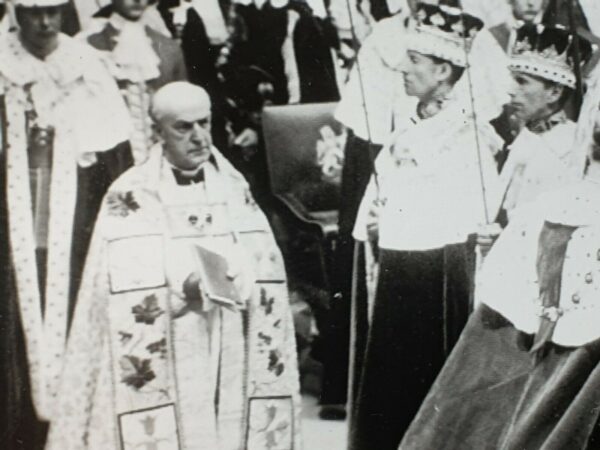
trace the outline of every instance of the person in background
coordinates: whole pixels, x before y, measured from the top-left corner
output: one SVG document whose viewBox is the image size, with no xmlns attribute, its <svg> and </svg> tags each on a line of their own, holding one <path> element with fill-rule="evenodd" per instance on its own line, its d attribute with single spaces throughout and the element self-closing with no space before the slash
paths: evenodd
<svg viewBox="0 0 600 450">
<path fill-rule="evenodd" d="M 596 71 L 591 80 L 578 124 L 578 136 L 573 153 L 579 164 L 579 180 L 541 196 L 527 208 L 520 209 L 497 240 L 485 260 L 478 280 L 477 295 L 480 304 L 469 320 L 458 343 L 433 386 L 399 448 L 403 450 L 434 448 L 458 448 L 467 450 L 494 449 L 597 449 L 600 444 L 599 412 L 600 408 L 600 351 L 598 277 L 600 258 L 600 110 L 600 72 Z"/>
<path fill-rule="evenodd" d="M 376 271 L 370 252 L 364 253 L 360 243 L 356 249 L 356 294 L 352 300 L 354 241 L 352 233 L 359 205 L 372 172 L 373 160 L 383 144 L 388 143 L 393 130 L 414 115 L 415 101 L 406 94 L 401 66 L 410 18 L 416 9 L 417 2 L 410 0 L 394 16 L 382 20 L 374 26 L 373 31 L 363 43 L 335 113 L 336 119 L 349 128 L 348 138 L 344 152 L 344 162 L 342 180 L 342 195 L 344 201 L 340 209 L 339 222 L 340 236 L 337 244 L 333 299 L 328 330 L 328 338 L 331 357 L 325 358 L 324 377 L 323 414 L 329 416 L 328 409 L 338 416 L 339 405 L 345 403 L 349 339 L 352 331 L 352 345 L 351 377 L 356 381 L 361 370 L 362 358 L 368 325 L 369 307 L 372 303 L 372 295 L 376 282 Z M 505 62 L 506 57 L 488 30 L 483 29 L 476 35 L 470 54 L 470 61 L 476 61 L 480 71 L 476 73 L 479 82 L 475 89 L 475 102 L 479 118 L 496 117 L 507 99 L 506 92 L 510 77 Z M 462 95 L 469 96 L 468 79 L 462 78 L 461 83 Z M 350 308 L 354 308 L 354 321 L 350 323 Z"/>
<path fill-rule="evenodd" d="M 470 304 L 474 249 L 469 237 L 490 220 L 498 202 L 499 187 L 494 155 L 501 147 L 501 140 L 481 116 L 476 124 L 472 104 L 474 100 L 461 82 L 467 78 L 474 81 L 475 72 L 484 73 L 487 60 L 480 63 L 472 59 L 475 41 L 484 24 L 477 18 L 454 8 L 424 4 L 418 4 L 406 38 L 406 55 L 401 64 L 406 95 L 415 99 L 413 114 L 396 123 L 391 144 L 382 149 L 375 163 L 377 170 L 369 183 L 358 212 L 354 230 L 354 239 L 372 242 L 378 250 L 380 270 L 362 370 L 350 417 L 350 449 L 396 449 L 467 320 Z M 473 74 L 465 73 L 468 58 Z"/>
<path fill-rule="evenodd" d="M 148 5 L 148 0 L 114 0 L 111 5 L 110 15 L 101 30 L 93 29 L 82 36 L 90 45 L 103 53 L 105 60 L 120 88 L 129 109 L 134 126 L 130 140 L 135 161 L 138 165 L 148 158 L 148 149 L 157 139 L 152 127 L 152 123 L 149 113 L 151 98 L 154 92 L 169 82 L 188 79 L 184 59 L 179 45 L 173 40 L 147 26 L 141 19 Z"/>
<path fill-rule="evenodd" d="M 232 21 L 234 28 L 230 43 L 224 51 L 233 69 L 240 66 L 255 66 L 268 73 L 273 78 L 273 104 L 279 104 L 336 101 L 339 97 L 337 82 L 331 50 L 339 45 L 334 27 L 324 18 L 316 17 L 311 4 L 316 7 L 320 0 L 253 0 L 234 2 L 234 7 Z M 325 8 L 321 1 L 321 10 Z"/>
<path fill-rule="evenodd" d="M 16 21 L 20 29 L 4 33 L 0 42 L 0 132 L 2 136 L 0 170 L 0 256 L 1 316 L 0 339 L 0 384 L 4 387 L 0 408 L 0 447 L 7 449 L 38 449 L 44 446 L 47 421 L 54 417 L 53 408 L 67 332 L 94 222 L 102 196 L 112 181 L 133 163 L 127 140 L 131 126 L 127 110 L 114 81 L 94 50 L 60 32 L 64 0 L 19 0 L 14 3 Z"/>
<path fill-rule="evenodd" d="M 579 2 L 572 2 L 564 0 L 546 0 L 542 1 L 515 1 L 510 3 L 513 5 L 511 19 L 504 24 L 499 25 L 490 29 L 508 54 L 513 50 L 517 39 L 517 30 L 523 25 L 542 25 L 546 27 L 567 29 L 572 31 L 576 29 L 579 36 L 585 41 L 598 45 L 600 40 L 590 32 L 590 21 L 587 16 L 590 12 L 585 10 Z M 505 141 L 507 147 L 511 145 L 522 127 L 521 121 L 515 113 L 511 105 L 507 104 L 502 114 L 493 120 L 492 124 Z M 562 108 L 570 120 L 577 120 L 582 95 L 569 95 Z M 585 54 L 585 56 L 591 62 L 582 67 L 582 74 L 593 68 L 600 55 L 593 57 Z M 499 169 L 505 160 L 499 159 Z M 575 86 L 576 92 L 581 87 Z M 505 150 L 502 155 L 506 156 L 507 152 Z"/>
<path fill-rule="evenodd" d="M 518 208 L 525 208 L 542 193 L 555 189 L 572 181 L 572 154 L 576 128 L 575 123 L 569 119 L 565 108 L 573 96 L 576 86 L 573 38 L 572 33 L 560 27 L 526 24 L 517 30 L 516 41 L 511 51 L 509 65 L 513 78 L 513 84 L 509 92 L 510 102 L 505 111 L 509 110 L 513 133 L 508 142 L 496 156 L 505 192 L 501 210 L 497 222 L 504 227 Z M 581 60 L 581 68 L 590 59 L 592 47 L 588 41 L 580 37 L 578 50 Z M 501 229 L 496 226 L 496 234 Z"/>
<path fill-rule="evenodd" d="M 566 29 L 529 24 L 517 30 L 516 42 L 512 50 L 509 65 L 513 75 L 514 82 L 510 93 L 513 116 L 521 128 L 515 140 L 506 150 L 508 155 L 501 173 L 508 183 L 503 205 L 509 219 L 514 209 L 533 200 L 544 191 L 553 190 L 566 182 L 573 173 L 570 169 L 576 126 L 567 116 L 564 107 L 573 94 L 576 86 L 573 37 Z M 591 54 L 591 43 L 579 37 L 579 52 L 582 66 L 588 61 Z"/>
<path fill-rule="evenodd" d="M 358 53 L 358 60 L 354 65 L 335 112 L 336 119 L 349 129 L 345 147 L 341 183 L 341 195 L 344 200 L 340 205 L 338 222 L 339 234 L 335 252 L 335 264 L 333 269 L 331 306 L 326 312 L 320 328 L 320 337 L 322 349 L 323 383 L 320 400 L 321 406 L 321 419 L 343 419 L 346 415 L 350 355 L 351 299 L 355 242 L 352 233 L 358 208 L 372 172 L 372 162 L 391 132 L 394 108 L 404 104 L 406 99 L 401 72 L 393 69 L 398 65 L 399 47 L 407 33 L 406 22 L 412 10 L 406 5 L 396 15 L 378 22 L 364 42 Z M 361 330 L 355 334 L 353 354 L 361 355 L 363 351 L 367 313 L 356 313 L 356 327 Z M 356 286 L 364 287 L 364 255 L 360 247 L 357 270 L 360 270 Z M 360 355 L 358 360 L 351 362 L 356 372 L 360 372 Z"/>
<path fill-rule="evenodd" d="M 225 43 L 228 38 L 228 34 L 222 13 L 216 0 L 160 0 L 157 7 L 173 38 L 180 41 L 189 77 L 189 81 L 206 89 L 213 99 L 213 91 L 218 89 L 216 62 L 220 49 Z"/>
<path fill-rule="evenodd" d="M 516 29 L 525 23 L 540 23 L 549 0 L 507 0 L 510 5 L 512 15 L 504 22 L 490 28 L 490 31 L 504 50 L 508 53 L 514 46 L 516 35 Z"/>
<path fill-rule="evenodd" d="M 216 105 L 220 114 L 224 115 L 230 131 L 230 148 L 228 158 L 248 178 L 258 203 L 272 211 L 274 206 L 268 181 L 267 164 L 261 126 L 261 115 L 263 106 L 293 103 L 330 102 L 339 99 L 335 69 L 331 50 L 336 44 L 335 30 L 327 18 L 327 13 L 322 0 L 247 0 L 234 1 L 230 20 L 233 31 L 218 60 L 219 77 L 222 81 L 221 91 L 225 100 L 221 105 Z"/>
<path fill-rule="evenodd" d="M 228 32 L 218 0 L 200 0 L 196 1 L 180 0 L 161 0 L 154 3 L 150 3 L 139 20 L 140 22 L 179 44 L 185 63 L 187 74 L 187 80 L 206 89 L 210 96 L 213 107 L 212 127 L 213 137 L 219 148 L 225 148 L 228 144 L 225 117 L 225 105 L 224 90 L 219 78 L 217 66 L 217 59 L 221 48 L 228 38 Z M 96 12 L 94 22 L 105 23 L 112 13 L 114 7 L 109 4 Z M 99 32 L 104 27 L 96 25 Z"/>
<path fill-rule="evenodd" d="M 158 32 L 166 37 L 172 37 L 171 33 L 157 8 L 158 6 L 157 2 L 151 1 L 145 9 L 140 19 L 140 22 Z M 111 2 L 99 9 L 95 9 L 92 15 L 85 23 L 83 30 L 84 31 L 81 36 L 86 36 L 94 32 L 101 31 L 113 12 L 113 7 Z"/>
<path fill-rule="evenodd" d="M 212 145 L 210 130 L 210 100 L 204 89 L 186 82 L 165 84 L 154 96 L 152 112 L 162 140 L 151 149 L 148 161 L 129 170 L 112 185 L 104 200 L 96 226 L 70 336 L 60 392 L 56 404 L 56 419 L 51 426 L 47 450 L 116 450 L 126 446 L 153 448 L 168 444 L 171 448 L 237 450 L 243 448 L 300 448 L 300 405 L 296 348 L 283 261 L 265 216 L 254 202 L 245 180 Z"/>
</svg>

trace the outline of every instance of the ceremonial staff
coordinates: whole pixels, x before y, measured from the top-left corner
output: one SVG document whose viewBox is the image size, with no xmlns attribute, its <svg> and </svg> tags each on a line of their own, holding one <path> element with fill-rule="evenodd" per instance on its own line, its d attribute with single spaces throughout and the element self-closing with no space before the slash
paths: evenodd
<svg viewBox="0 0 600 450">
<path fill-rule="evenodd" d="M 380 200 L 380 193 L 377 169 L 375 165 L 375 157 L 372 146 L 373 144 L 369 118 L 364 85 L 359 55 L 358 56 L 359 48 L 359 41 L 358 41 L 355 29 L 352 9 L 350 4 L 350 0 L 346 0 L 346 5 L 349 17 L 351 36 L 352 36 L 353 46 L 356 53 L 355 60 L 356 67 L 361 98 L 364 115 L 367 138 L 369 157 L 374 181 L 377 194 L 376 197 L 379 202 Z"/>
<path fill-rule="evenodd" d="M 466 26 L 464 14 L 461 14 L 461 18 L 463 29 L 462 35 L 463 43 L 463 48 L 465 55 L 465 68 L 472 112 L 472 117 L 474 128 L 475 141 L 477 152 L 478 164 L 480 179 L 480 184 L 482 192 L 482 198 L 486 223 L 488 225 L 494 222 L 495 217 L 490 217 L 490 213 L 486 194 L 485 179 L 483 173 L 480 139 L 474 93 L 472 78 L 470 67 L 469 51 L 466 34 L 467 26 Z M 461 0 L 457 0 L 457 4 L 461 13 L 464 13 L 463 5 Z"/>
<path fill-rule="evenodd" d="M 368 305 L 363 304 L 359 305 L 358 285 L 360 273 L 359 264 L 366 264 L 361 254 L 360 244 L 355 241 L 353 252 L 352 274 L 350 320 L 351 324 L 350 333 L 349 369 L 347 395 L 347 415 L 350 419 L 353 413 L 352 408 L 356 386 L 355 374 L 360 373 L 362 366 L 364 342 L 368 326 Z M 376 193 L 376 202 L 381 203 L 379 180 L 377 171 L 368 111 L 366 103 L 366 95 L 358 51 L 358 41 L 355 29 L 352 9 L 350 4 L 350 0 L 346 0 L 346 5 L 349 18 L 353 46 L 356 52 L 355 61 L 366 129 L 369 157 Z"/>
<path fill-rule="evenodd" d="M 491 217 L 486 193 L 485 178 L 483 172 L 479 127 L 478 121 L 470 63 L 469 51 L 466 33 L 467 28 L 464 14 L 460 14 L 463 28 L 462 36 L 463 42 L 463 50 L 465 54 L 465 68 L 469 93 L 473 124 L 474 128 L 474 137 L 476 146 L 480 185 L 486 225 L 490 225 L 495 222 L 497 211 Z M 473 310 L 475 302 L 475 282 L 478 270 L 483 261 L 483 254 L 477 244 L 474 249 L 475 254 L 472 269 L 472 277 L 469 299 L 469 309 Z M 444 326 L 446 329 L 448 317 L 447 314 L 448 308 L 447 303 L 444 299 L 444 316 L 445 314 Z M 445 329 L 444 336 L 444 347 L 448 356 L 448 333 Z M 461 13 L 465 13 L 461 0 L 457 0 L 457 5 Z M 444 257 L 444 272 L 448 271 L 446 257 Z"/>
</svg>

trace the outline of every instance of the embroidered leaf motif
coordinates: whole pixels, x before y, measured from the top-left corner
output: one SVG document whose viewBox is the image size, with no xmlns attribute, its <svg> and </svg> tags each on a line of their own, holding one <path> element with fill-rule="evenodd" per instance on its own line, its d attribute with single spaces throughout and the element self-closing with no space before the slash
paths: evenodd
<svg viewBox="0 0 600 450">
<path fill-rule="evenodd" d="M 266 449 L 273 449 L 280 448 L 280 444 L 277 436 L 286 431 L 289 427 L 289 422 L 285 420 L 280 420 L 275 427 L 273 424 L 277 416 L 278 408 L 275 406 L 270 406 L 266 408 L 267 418 L 267 425 L 260 431 L 265 431 L 265 443 Z"/>
<path fill-rule="evenodd" d="M 115 216 L 126 217 L 130 214 L 128 213 L 137 211 L 140 207 L 133 195 L 133 191 L 129 191 L 125 192 L 110 192 L 107 196 L 107 204 L 109 208 L 109 214 Z"/>
<path fill-rule="evenodd" d="M 121 331 L 119 331 L 119 337 L 121 344 L 125 345 L 130 341 L 133 336 L 132 334 L 127 332 Z"/>
<path fill-rule="evenodd" d="M 273 405 L 271 405 L 267 407 L 267 414 L 269 422 L 269 424 L 273 421 L 277 413 L 277 407 Z"/>
<path fill-rule="evenodd" d="M 281 362 L 281 356 L 280 352 L 276 349 L 269 351 L 269 363 L 268 370 L 275 373 L 276 376 L 280 376 L 283 372 L 285 367 L 283 362 Z"/>
<path fill-rule="evenodd" d="M 341 176 L 344 158 L 344 150 L 347 136 L 344 132 L 337 136 L 335 132 L 328 124 L 319 130 L 321 137 L 316 144 L 317 165 L 320 167 L 323 180 L 338 185 L 341 181 Z"/>
<path fill-rule="evenodd" d="M 266 345 L 270 345 L 272 341 L 272 337 L 261 332 L 260 333 L 259 331 L 258 336 Z"/>
<path fill-rule="evenodd" d="M 155 378 L 156 376 L 151 367 L 151 359 L 141 359 L 132 355 L 126 355 L 121 358 L 119 362 L 121 369 L 121 382 L 133 387 L 137 390 L 139 389 Z"/>
<path fill-rule="evenodd" d="M 285 432 L 289 425 L 287 421 L 280 421 L 275 428 L 270 430 L 266 432 L 266 445 L 267 449 L 275 449 L 280 448 L 279 445 L 280 445 L 276 435 L 281 435 L 281 432 Z"/>
<path fill-rule="evenodd" d="M 267 289 L 261 288 L 260 293 L 260 304 L 264 307 L 266 315 L 270 315 L 273 311 L 274 298 L 272 297 L 268 297 L 267 294 L 266 290 Z"/>
<path fill-rule="evenodd" d="M 167 351 L 167 345 L 166 338 L 163 338 L 158 341 L 149 344 L 146 348 L 150 353 L 159 353 L 159 357 L 163 359 L 167 358 L 166 357 Z"/>
<path fill-rule="evenodd" d="M 153 325 L 155 321 L 158 317 L 165 312 L 158 306 L 158 301 L 157 297 L 153 294 L 150 295 L 145 297 L 141 304 L 136 305 L 132 308 L 132 312 L 135 317 L 136 323 L 144 323 L 148 325 Z"/>
</svg>

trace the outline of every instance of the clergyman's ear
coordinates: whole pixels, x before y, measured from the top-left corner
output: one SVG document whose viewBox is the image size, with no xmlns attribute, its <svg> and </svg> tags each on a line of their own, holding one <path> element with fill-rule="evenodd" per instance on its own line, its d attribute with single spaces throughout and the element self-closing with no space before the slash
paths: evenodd
<svg viewBox="0 0 600 450">
<path fill-rule="evenodd" d="M 159 126 L 157 121 L 153 120 L 151 124 L 151 128 L 153 132 L 153 135 L 158 136 L 162 141 L 163 136 L 162 135 L 162 131 L 160 126 Z"/>
</svg>

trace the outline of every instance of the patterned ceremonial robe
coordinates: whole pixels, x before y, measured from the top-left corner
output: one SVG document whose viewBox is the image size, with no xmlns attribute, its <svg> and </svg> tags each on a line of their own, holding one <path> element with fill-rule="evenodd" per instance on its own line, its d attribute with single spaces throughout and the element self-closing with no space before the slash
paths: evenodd
<svg viewBox="0 0 600 450">
<path fill-rule="evenodd" d="M 569 183 L 539 196 L 537 200 L 518 212 L 514 220 L 501 236 L 484 262 L 478 284 L 477 295 L 481 301 L 507 318 L 518 329 L 529 334 L 536 334 L 545 323 L 544 318 L 552 322 L 552 332 L 540 337 L 566 347 L 581 346 L 600 338 L 600 330 L 597 325 L 600 315 L 598 268 L 600 261 L 600 207 L 600 186 L 597 180 L 587 179 Z M 540 234 L 545 224 L 556 224 L 570 227 L 574 230 L 566 244 L 563 264 L 558 266 L 560 281 L 549 288 L 536 270 L 540 264 L 547 262 L 541 260 L 542 255 L 538 250 Z M 558 297 L 560 301 L 551 305 L 546 296 Z"/>
<path fill-rule="evenodd" d="M 600 186 L 597 180 L 586 179 L 542 195 L 538 200 L 516 214 L 494 245 L 483 263 L 478 282 L 477 295 L 481 303 L 469 320 L 458 343 L 430 391 L 399 449 L 406 450 L 457 448 L 469 450 L 572 449 L 590 450 L 599 448 L 600 376 L 600 272 Z"/>
<path fill-rule="evenodd" d="M 352 265 L 352 248 L 354 244 L 350 235 L 361 199 L 372 170 L 371 160 L 378 150 L 374 145 L 386 144 L 394 130 L 398 130 L 414 114 L 417 98 L 406 96 L 401 66 L 406 53 L 403 43 L 407 34 L 406 22 L 409 11 L 407 5 L 393 16 L 382 20 L 373 27 L 373 31 L 365 41 L 358 55 L 359 66 L 355 64 L 335 114 L 336 119 L 351 129 L 354 136 L 348 139 L 345 154 L 342 188 L 342 197 L 346 199 L 340 210 L 340 238 L 337 249 L 336 267 L 340 268 L 333 283 L 345 297 L 349 299 L 352 286 L 352 271 L 342 269 Z M 478 68 L 468 76 L 462 76 L 454 88 L 465 98 L 473 97 L 479 120 L 491 118 L 497 115 L 503 102 L 509 76 L 504 54 L 488 31 L 484 30 L 477 35 L 469 55 L 470 66 Z M 355 322 L 352 326 L 356 358 L 354 370 L 360 371 L 361 345 L 366 340 L 367 316 L 358 311 L 367 312 L 367 302 L 363 295 L 357 295 L 354 302 Z M 376 271 L 368 270 L 366 292 L 372 292 Z M 342 313 L 335 320 L 341 325 L 329 327 L 333 329 L 342 329 L 349 320 Z M 324 370 L 325 388 L 329 385 L 328 366 L 327 362 Z M 439 130 L 432 128 L 432 135 L 438 134 Z M 362 290 L 359 283 L 356 293 Z"/>
<path fill-rule="evenodd" d="M 517 208 L 535 201 L 542 193 L 551 191 L 573 181 L 576 172 L 573 167 L 574 159 L 572 154 L 576 128 L 575 123 L 567 119 L 565 112 L 561 110 L 547 119 L 538 122 L 523 129 L 509 148 L 509 153 L 501 173 L 501 182 L 505 187 L 505 194 L 503 205 L 509 219 Z"/>
<path fill-rule="evenodd" d="M 121 90 L 123 96 L 129 108 L 134 127 L 130 140 L 136 165 L 144 162 L 148 156 L 148 150 L 156 140 L 149 115 L 149 111 L 152 94 L 167 83 L 187 79 L 185 64 L 180 47 L 176 42 L 142 23 L 129 22 L 114 12 L 100 31 L 83 34 L 89 44 L 105 53 L 107 63 Z"/>
<path fill-rule="evenodd" d="M 62 387 L 59 395 L 56 421 L 51 425 L 48 450 L 160 448 L 177 449 L 299 449 L 299 388 L 293 326 L 282 259 L 264 215 L 254 203 L 242 176 L 214 149 L 215 164 L 205 163 L 205 181 L 187 186 L 177 185 L 170 167 L 157 144 L 147 162 L 128 171 L 112 186 L 104 201 L 94 234 L 70 338 Z M 244 311 L 235 311 L 211 304 L 200 307 L 183 299 L 182 283 L 195 266 L 194 254 L 198 245 L 226 256 L 241 297 L 248 300 Z"/>
<path fill-rule="evenodd" d="M 19 441 L 19 448 L 29 448 L 29 441 L 35 434 L 34 408 L 40 418 L 50 418 L 51 400 L 60 370 L 70 313 L 97 210 L 105 190 L 132 162 L 128 146 L 122 144 L 130 133 L 128 112 L 115 83 L 93 50 L 65 35 L 60 35 L 58 48 L 42 61 L 25 50 L 14 32 L 3 36 L 0 48 L 0 108 L 2 144 L 0 182 L 2 204 L 0 211 L 2 246 L 1 359 L 3 369 L 0 382 L 6 389 L 2 404 L 2 448 L 11 448 Z"/>
<path fill-rule="evenodd" d="M 370 321 L 363 364 L 352 403 L 349 450 L 390 450 L 396 448 L 459 335 L 469 313 L 474 253 L 468 238 L 486 221 L 486 214 L 497 209 L 499 202 L 498 176 L 493 155 L 502 145 L 489 124 L 481 123 L 476 127 L 461 98 L 448 98 L 438 113 L 422 120 L 415 118 L 398 130 L 391 145 L 383 148 L 376 159 L 377 177 L 369 183 L 358 212 L 354 234 L 357 240 L 366 241 L 370 210 L 376 202 L 380 205 L 378 250 L 379 274 L 370 313 Z"/>
<path fill-rule="evenodd" d="M 389 144 L 381 150 L 375 162 L 378 178 L 371 177 L 357 214 L 353 235 L 356 240 L 366 242 L 370 208 L 377 200 L 382 202 L 379 218 L 379 232 L 378 247 L 394 251 L 424 251 L 464 242 L 470 234 L 477 232 L 478 227 L 494 216 L 499 207 L 503 190 L 495 167 L 494 156 L 501 147 L 501 139 L 489 124 L 479 122 L 477 128 L 463 101 L 452 92 L 439 111 L 431 117 L 421 119 L 415 114 L 402 124 L 398 123 L 396 131 Z M 477 131 L 479 144 L 474 140 Z"/>
</svg>

